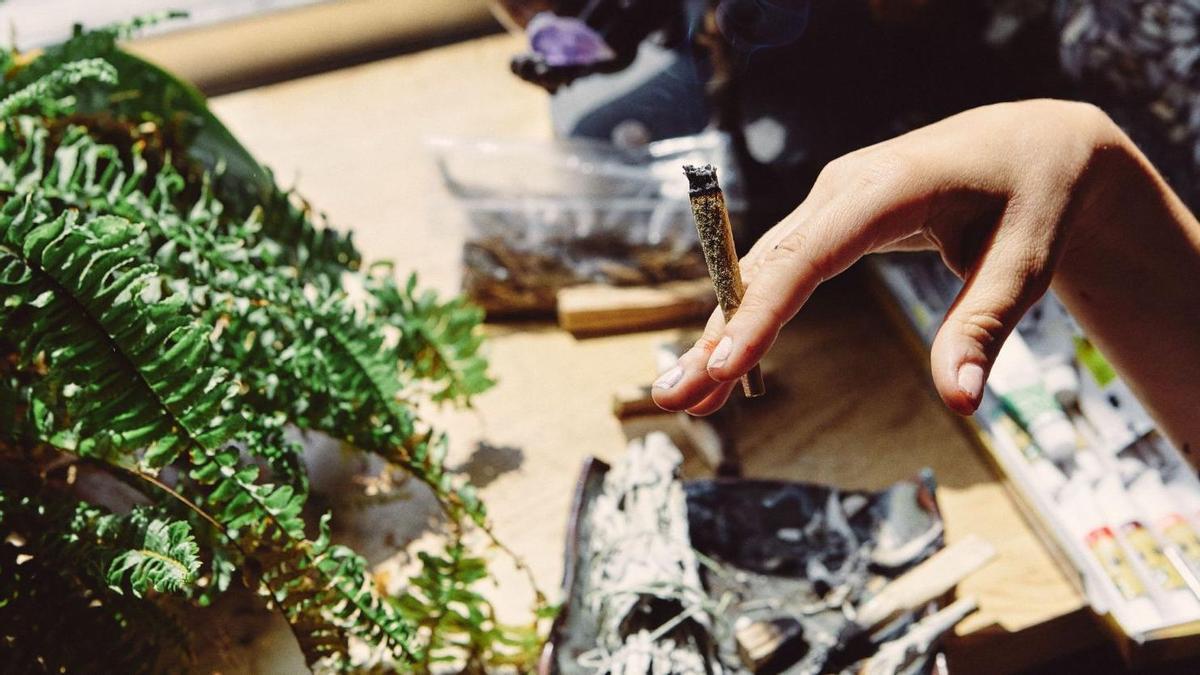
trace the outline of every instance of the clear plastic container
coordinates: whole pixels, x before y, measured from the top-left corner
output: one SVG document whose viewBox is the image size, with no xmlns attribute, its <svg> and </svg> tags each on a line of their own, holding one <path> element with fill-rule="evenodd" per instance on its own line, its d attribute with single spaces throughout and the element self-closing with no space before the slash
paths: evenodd
<svg viewBox="0 0 1200 675">
<path fill-rule="evenodd" d="M 638 285 L 701 277 L 707 273 L 693 224 L 682 165 L 688 163 L 712 163 L 718 167 L 733 217 L 743 209 L 727 139 L 716 132 L 655 142 L 634 151 L 606 143 L 576 139 L 546 143 L 435 138 L 429 142 L 445 184 L 467 217 L 469 228 L 463 251 L 463 290 L 493 317 L 553 312 L 558 289 L 590 281 L 618 285 Z"/>
</svg>

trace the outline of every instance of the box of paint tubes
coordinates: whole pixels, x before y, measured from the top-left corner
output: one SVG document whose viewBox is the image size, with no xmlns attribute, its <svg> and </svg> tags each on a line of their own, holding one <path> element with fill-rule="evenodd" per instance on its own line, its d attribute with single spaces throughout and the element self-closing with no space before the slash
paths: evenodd
<svg viewBox="0 0 1200 675">
<path fill-rule="evenodd" d="M 1182 453 L 1157 432 L 1153 419 L 1056 298 L 1049 293 L 1031 309 L 1002 348 L 990 373 L 984 399 L 972 422 L 981 448 L 1006 480 L 1020 506 L 1110 632 L 1128 661 L 1143 664 L 1200 655 L 1200 480 Z M 926 346 L 931 343 L 942 319 L 963 285 L 934 254 L 898 254 L 878 257 L 873 263 L 884 301 Z"/>
</svg>

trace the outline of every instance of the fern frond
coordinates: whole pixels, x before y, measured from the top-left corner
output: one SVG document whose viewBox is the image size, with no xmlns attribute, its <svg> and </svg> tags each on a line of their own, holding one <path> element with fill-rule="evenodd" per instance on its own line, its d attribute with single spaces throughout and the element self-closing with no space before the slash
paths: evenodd
<svg viewBox="0 0 1200 675">
<path fill-rule="evenodd" d="M 202 96 L 193 87 L 157 67 L 119 49 L 116 41 L 131 31 L 138 31 L 148 22 L 137 21 L 78 34 L 18 69 L 9 81 L 0 80 L 0 95 L 9 94 L 17 88 L 27 86 L 77 60 L 102 61 L 112 68 L 120 87 L 108 80 L 76 84 L 73 93 L 74 105 L 44 113 L 97 115 L 136 127 L 149 123 L 162 137 L 160 144 L 201 167 L 212 177 L 214 194 L 225 204 L 230 217 L 243 220 L 255 218 L 262 222 L 262 233 L 283 257 L 282 263 L 295 267 L 306 278 L 322 277 L 334 282 L 342 271 L 357 269 L 362 259 L 349 233 L 343 233 L 316 218 L 311 208 L 293 193 L 279 188 L 270 172 L 261 166 L 208 109 Z"/>
<path fill-rule="evenodd" d="M 109 566 L 107 577 L 110 587 L 119 592 L 124 580 L 128 578 L 133 594 L 140 598 L 148 588 L 160 592 L 178 592 L 187 587 L 193 580 L 199 568 L 199 548 L 191 534 L 189 524 L 184 521 L 169 522 L 155 519 L 146 528 L 143 542 L 138 547 L 123 552 L 116 557 Z"/>
<path fill-rule="evenodd" d="M 356 447 L 374 453 L 412 473 L 414 477 L 430 486 L 452 521 L 458 522 L 465 516 L 480 524 L 486 521 L 485 510 L 472 488 L 448 472 L 445 466 L 445 439 L 429 430 L 418 428 L 410 409 L 402 404 L 398 365 L 385 334 L 379 325 L 363 320 L 350 308 L 345 294 L 335 293 L 324 297 L 318 306 L 300 309 L 318 331 L 317 349 L 328 355 L 331 364 L 326 391 L 329 405 L 306 416 L 306 425 L 346 439 Z"/>
<path fill-rule="evenodd" d="M 0 162 L 0 190 L 22 195 L 35 188 L 46 198 L 93 215 L 117 215 L 136 222 L 147 222 L 159 213 L 164 192 L 169 200 L 183 188 L 169 163 L 160 170 L 167 175 L 165 183 L 156 179 L 154 187 L 148 194 L 140 190 L 150 171 L 140 147 L 136 145 L 129 151 L 128 167 L 115 146 L 100 143 L 91 138 L 86 128 L 72 124 L 60 130 L 52 129 L 41 117 L 19 116 L 12 119 L 0 133 L 0 148 L 6 151 Z"/>
<path fill-rule="evenodd" d="M 153 516 L 143 508 L 124 516 L 111 514 L 41 484 L 38 475 L 10 462 L 0 462 L 0 561 L 0 660 L 6 672 L 161 672 L 165 660 L 184 661 L 190 648 L 190 636 L 163 606 L 143 599 L 111 592 L 103 572 L 123 545 L 133 542 L 140 521 Z"/>
<path fill-rule="evenodd" d="M 43 408 L 34 423 L 54 445 L 85 455 L 116 459 L 144 447 L 140 462 L 151 468 L 164 466 L 190 445 L 215 448 L 235 431 L 238 418 L 222 410 L 235 392 L 223 371 L 205 365 L 209 331 L 186 317 L 179 296 L 162 296 L 162 282 L 149 258 L 140 227 L 113 216 L 78 222 L 74 210 L 54 215 L 53 209 L 34 194 L 23 200 L 9 200 L 0 211 L 0 246 L 4 247 L 2 282 L 6 291 L 3 336 L 18 346 L 25 359 L 40 359 L 47 371 L 41 387 Z"/>
<path fill-rule="evenodd" d="M 421 563 L 420 572 L 408 579 L 404 594 L 394 600 L 398 610 L 421 628 L 426 646 L 422 666 L 426 673 L 433 663 L 453 663 L 465 667 L 463 672 L 472 672 L 471 666 L 517 666 L 534 662 L 541 645 L 535 622 L 525 626 L 509 626 L 497 620 L 493 606 L 476 587 L 489 577 L 485 560 L 470 553 L 460 538 L 456 538 L 440 553 L 422 552 L 418 554 Z"/>
<path fill-rule="evenodd" d="M 271 285 L 272 278 L 243 265 L 238 273 L 226 276 L 237 284 L 228 292 L 240 292 L 247 286 L 261 294 L 274 287 L 268 302 L 272 309 L 261 309 L 258 302 L 227 295 L 230 301 L 258 314 L 273 312 L 278 323 L 280 308 L 291 309 L 291 356 L 267 349 L 266 356 L 259 364 L 249 364 L 242 358 L 237 365 L 244 372 L 271 373 L 271 369 L 296 364 L 307 369 L 324 358 L 316 355 L 328 352 L 332 360 L 313 378 L 310 372 L 298 371 L 300 388 L 310 390 L 320 387 L 326 396 L 312 397 L 329 403 L 324 409 L 314 408 L 301 414 L 300 421 L 311 427 L 341 434 L 350 429 L 355 444 L 383 455 L 391 461 L 410 469 L 417 477 L 433 486 L 439 493 L 453 495 L 455 487 L 436 453 L 430 453 L 430 435 L 415 433 L 410 412 L 398 400 L 401 390 L 397 357 L 386 348 L 387 339 L 378 326 L 371 326 L 347 311 L 349 301 L 340 293 L 329 293 L 315 306 L 307 306 L 307 300 L 284 283 Z M 480 503 L 465 487 L 463 495 L 446 503 L 450 510 L 466 509 L 472 518 L 483 519 Z M 61 160 L 55 166 L 69 165 L 57 175 L 95 172 Z M 173 457 L 175 452 L 159 453 L 152 448 L 145 456 L 150 467 L 160 465 L 150 460 Z M 426 300 L 421 311 L 431 315 L 438 308 Z M 405 328 L 416 337 L 418 324 L 410 321 Z M 221 278 L 197 279 L 220 287 Z M 231 260 L 208 250 L 210 260 Z M 467 324 L 459 320 L 450 327 L 454 331 Z M 310 399 L 292 399 L 304 405 L 312 405 Z M 201 260 L 199 256 L 189 259 L 194 268 Z M 59 195 L 68 195 L 58 180 Z M 50 170 L 43 182 L 57 174 Z M 477 343 L 466 347 L 471 352 L 477 349 Z M 428 334 L 411 340 L 429 340 Z M 263 283 L 246 284 L 257 279 Z"/>
<path fill-rule="evenodd" d="M 0 119 L 7 119 L 22 110 L 43 105 L 50 99 L 55 99 L 85 80 L 93 80 L 100 83 L 113 84 L 118 80 L 116 70 L 110 63 L 98 58 L 90 58 L 63 64 L 18 90 L 0 100 Z"/>
<path fill-rule="evenodd" d="M 319 277 L 336 284 L 343 272 L 358 270 L 363 258 L 353 242 L 352 233 L 339 231 L 314 212 L 311 206 L 294 193 L 274 187 L 259 200 L 263 235 L 281 246 L 284 258 L 281 262 L 296 268 L 302 277 L 310 280 Z"/>
<path fill-rule="evenodd" d="M 224 294 L 218 309 L 230 332 L 244 336 L 242 341 L 225 340 L 219 347 L 227 367 L 258 376 L 248 383 L 248 396 L 256 401 L 255 408 L 283 411 L 300 428 L 319 430 L 403 468 L 431 487 L 449 516 L 456 522 L 465 516 L 478 523 L 486 521 L 485 509 L 469 485 L 445 469 L 445 439 L 429 430 L 419 428 L 407 403 L 402 399 L 404 387 L 395 345 L 387 336 L 383 322 L 371 322 L 358 315 L 345 292 L 331 292 L 318 283 L 297 292 L 285 283 L 271 283 L 271 278 L 245 269 L 232 277 L 239 281 L 238 288 L 217 285 L 217 295 Z M 243 296 L 243 285 L 251 290 L 250 297 Z"/>
<path fill-rule="evenodd" d="M 348 660 L 350 636 L 377 647 L 388 661 L 404 661 L 410 653 L 411 626 L 375 593 L 365 562 L 351 550 L 330 543 L 326 524 L 323 520 L 317 540 L 306 539 L 301 514 L 303 499 L 288 486 L 257 483 L 259 468 L 240 464 L 237 448 L 231 447 L 218 451 L 191 455 L 191 477 L 206 489 L 205 506 L 226 529 L 229 536 L 258 568 L 258 580 L 264 593 L 287 618 L 309 663 L 338 663 Z M 266 444 L 282 442 L 274 435 L 248 430 L 240 441 L 256 449 Z"/>
<path fill-rule="evenodd" d="M 317 221 L 310 207 L 293 194 L 281 191 L 268 181 L 253 208 L 229 208 L 215 193 L 229 169 L 221 167 L 217 180 L 202 172 L 197 195 L 167 153 L 160 166 L 152 166 L 142 154 L 143 140 L 124 151 L 94 139 L 87 128 L 75 124 L 54 130 L 39 118 L 21 116 L 0 131 L 0 190 L 18 194 L 38 186 L 44 196 L 93 215 L 114 215 L 145 224 L 158 262 L 170 270 L 176 262 L 182 276 L 211 276 L 212 270 L 187 270 L 187 264 L 210 264 L 223 261 L 212 253 L 239 255 L 237 262 L 254 262 L 256 269 L 292 269 L 297 281 L 316 279 L 335 284 L 342 273 L 357 269 L 362 259 L 350 235 Z M 179 259 L 192 254 L 194 260 Z"/>
<path fill-rule="evenodd" d="M 188 635 L 170 615 L 145 600 L 104 593 L 83 585 L 70 567 L 42 556 L 29 556 L 25 548 L 0 542 L 0 660 L 7 672 L 28 673 L 92 672 L 153 673 L 188 662 Z"/>
<path fill-rule="evenodd" d="M 165 10 L 139 15 L 127 20 L 114 23 L 102 28 L 89 30 L 86 34 L 93 35 L 99 33 L 120 40 L 130 39 L 149 28 L 174 20 L 188 18 L 189 12 L 179 10 Z M 84 35 L 83 31 L 77 31 L 77 35 Z"/>
<path fill-rule="evenodd" d="M 391 264 L 377 264 L 366 278 L 371 301 L 368 308 L 373 319 L 396 328 L 399 334 L 395 356 L 410 378 L 424 381 L 433 386 L 431 397 L 434 402 L 446 401 L 469 406 L 472 397 L 491 388 L 496 383 L 488 376 L 486 360 L 480 354 L 483 338 L 480 328 L 484 312 L 461 296 L 442 303 L 432 291 L 418 292 L 416 274 L 411 275 L 403 287 L 396 283 Z"/>
<path fill-rule="evenodd" d="M 330 227 L 301 198 L 283 189 L 214 117 L 193 87 L 117 48 L 126 28 L 112 27 L 78 35 L 31 61 L 3 52 L 0 114 L 0 461 L 54 445 L 158 490 L 146 494 L 173 508 L 136 509 L 124 517 L 80 507 L 76 526 L 49 525 L 50 540 L 30 540 L 18 555 L 0 543 L 0 630 L 10 609 L 30 613 L 62 601 L 64 623 L 50 626 L 49 636 L 94 618 L 101 630 L 137 627 L 129 615 L 177 590 L 203 605 L 240 575 L 285 614 L 310 664 L 344 668 L 365 647 L 369 666 L 443 659 L 460 647 L 473 667 L 476 657 L 506 665 L 521 638 L 498 627 L 473 585 L 481 580 L 482 562 L 460 547 L 443 558 L 429 558 L 409 597 L 381 599 L 364 559 L 330 541 L 326 520 L 311 538 L 302 515 L 308 489 L 300 449 L 282 439 L 285 427 L 321 431 L 381 456 L 431 487 L 460 537 L 469 519 L 490 537 L 484 508 L 464 478 L 445 469 L 446 439 L 421 423 L 414 412 L 417 399 L 465 404 L 492 384 L 480 353 L 479 312 L 461 300 L 442 301 L 386 274 L 363 274 L 352 238 Z M 0 663 L 27 663 L 5 658 L 6 644 L 41 645 L 36 633 L 0 640 Z M 89 79 L 86 75 L 88 59 L 103 59 L 113 70 Z M 365 288 L 362 302 L 351 302 L 346 285 Z M 198 580 L 197 549 L 208 563 Z M 45 664 L 76 664 L 55 654 Z"/>
</svg>

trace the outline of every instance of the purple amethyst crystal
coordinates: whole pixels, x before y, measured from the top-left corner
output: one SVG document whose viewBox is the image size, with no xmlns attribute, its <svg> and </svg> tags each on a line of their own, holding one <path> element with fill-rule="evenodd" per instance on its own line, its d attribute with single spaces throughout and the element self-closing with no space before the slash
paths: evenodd
<svg viewBox="0 0 1200 675">
<path fill-rule="evenodd" d="M 586 66 L 615 58 L 615 52 L 598 33 L 581 20 L 571 17 L 562 17 L 549 12 L 542 12 L 533 17 L 526 29 L 532 50 L 543 58 L 546 64 L 552 66 Z"/>
</svg>

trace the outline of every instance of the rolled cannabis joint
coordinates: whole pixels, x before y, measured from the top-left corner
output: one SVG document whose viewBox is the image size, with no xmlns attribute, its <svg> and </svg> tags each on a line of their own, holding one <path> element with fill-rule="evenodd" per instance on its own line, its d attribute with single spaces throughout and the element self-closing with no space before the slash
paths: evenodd
<svg viewBox="0 0 1200 675">
<path fill-rule="evenodd" d="M 716 169 L 710 165 L 699 166 L 685 165 L 683 169 L 689 181 L 689 196 L 693 214 L 703 252 L 714 286 L 718 303 L 727 322 L 732 318 L 740 305 L 744 291 L 726 203 L 717 178 Z M 741 378 L 744 395 L 748 398 L 763 396 L 765 390 L 760 367 L 756 365 Z"/>
</svg>

